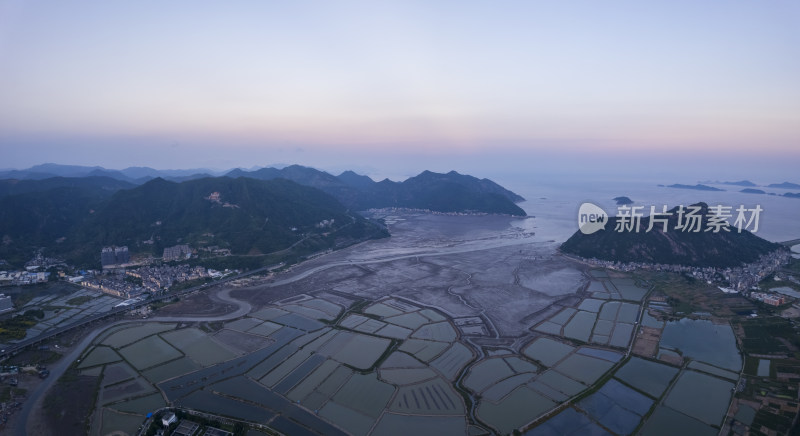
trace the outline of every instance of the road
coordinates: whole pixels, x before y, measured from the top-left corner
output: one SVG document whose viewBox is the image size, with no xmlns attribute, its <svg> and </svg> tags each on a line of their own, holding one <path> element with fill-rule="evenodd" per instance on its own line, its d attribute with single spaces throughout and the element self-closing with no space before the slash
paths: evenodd
<svg viewBox="0 0 800 436">
<path fill-rule="evenodd" d="M 30 434 L 26 431 L 31 417 L 31 411 L 41 406 L 45 393 L 92 342 L 100 333 L 112 327 L 128 323 L 138 323 L 142 320 L 123 320 L 97 328 L 86 335 L 73 349 L 50 368 L 50 376 L 46 379 L 30 393 L 16 419 L 15 435 Z M 338 266 L 374 264 L 413 258 L 439 256 L 485 250 L 502 246 L 514 245 L 532 242 L 526 238 L 510 240 L 500 244 L 470 246 L 458 248 L 446 247 L 432 251 L 423 251 L 376 259 L 339 261 L 317 266 L 289 277 L 266 284 L 270 287 L 283 285 L 299 281 L 319 272 Z M 237 306 L 237 310 L 227 314 L 216 316 L 191 316 L 157 317 L 149 318 L 147 322 L 207 322 L 224 321 L 241 317 L 250 312 L 252 308 L 249 303 L 230 297 L 232 287 L 218 291 L 217 298 Z M 264 268 L 226 279 L 226 281 L 263 271 L 274 269 L 274 267 Z M 207 287 L 204 285 L 182 292 L 181 295 Z M 215 288 L 223 283 L 214 283 Z M 172 294 L 161 298 L 172 298 Z M 152 300 L 145 302 L 150 305 Z M 69 326 L 73 328 L 78 326 Z"/>
<path fill-rule="evenodd" d="M 29 393 L 19 414 L 16 418 L 15 435 L 22 435 L 33 434 L 27 431 L 31 417 L 31 411 L 40 408 L 43 401 L 44 395 L 47 391 L 91 343 L 102 332 L 112 327 L 124 324 L 135 323 L 140 323 L 142 320 L 123 320 L 97 328 L 86 335 L 77 345 L 73 346 L 72 350 L 60 359 L 57 363 L 50 367 L 50 376 Z M 207 322 L 224 321 L 241 317 L 250 312 L 252 307 L 249 303 L 232 298 L 229 294 L 232 288 L 228 288 L 220 291 L 217 295 L 219 299 L 237 306 L 237 310 L 231 313 L 215 316 L 200 317 L 196 316 L 154 317 L 147 320 L 149 322 L 196 322 L 203 321 Z"/>
<path fill-rule="evenodd" d="M 199 290 L 204 289 L 210 286 L 217 287 L 229 281 L 266 271 L 272 271 L 281 265 L 274 265 L 276 266 L 264 267 L 243 273 L 209 284 L 205 284 L 173 293 L 166 294 L 161 296 L 145 300 L 123 307 L 116 307 L 106 312 L 86 317 L 65 326 L 43 332 L 35 337 L 24 340 L 6 347 L 0 354 L 0 360 L 12 355 L 28 347 L 45 341 L 74 329 L 79 328 L 100 320 L 114 316 L 124 314 L 131 310 L 157 302 L 181 296 Z"/>
</svg>

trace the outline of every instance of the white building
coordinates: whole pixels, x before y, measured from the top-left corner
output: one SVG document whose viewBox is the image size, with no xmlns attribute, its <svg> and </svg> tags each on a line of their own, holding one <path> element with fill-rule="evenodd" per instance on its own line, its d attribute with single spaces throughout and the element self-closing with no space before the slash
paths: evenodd
<svg viewBox="0 0 800 436">
<path fill-rule="evenodd" d="M 173 423 L 177 422 L 177 416 L 172 412 L 167 412 L 162 418 L 162 424 L 166 427 Z"/>
</svg>

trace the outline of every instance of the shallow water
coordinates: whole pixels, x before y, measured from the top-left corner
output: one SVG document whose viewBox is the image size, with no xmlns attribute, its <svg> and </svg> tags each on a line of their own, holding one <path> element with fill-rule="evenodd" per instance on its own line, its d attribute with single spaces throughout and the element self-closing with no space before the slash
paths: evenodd
<svg viewBox="0 0 800 436">
<path fill-rule="evenodd" d="M 663 332 L 660 347 L 676 348 L 682 351 L 684 355 L 722 368 L 739 371 L 742 366 L 741 356 L 737 348 L 733 331 L 729 325 L 718 325 L 706 320 L 694 320 L 686 318 L 676 322 L 668 322 Z"/>
<path fill-rule="evenodd" d="M 692 371 L 683 371 L 671 389 L 663 404 L 707 424 L 719 426 L 725 415 L 730 399 L 734 383 Z"/>
<path fill-rule="evenodd" d="M 768 377 L 770 372 L 770 360 L 766 359 L 760 359 L 757 371 L 757 375 L 760 377 Z"/>
</svg>

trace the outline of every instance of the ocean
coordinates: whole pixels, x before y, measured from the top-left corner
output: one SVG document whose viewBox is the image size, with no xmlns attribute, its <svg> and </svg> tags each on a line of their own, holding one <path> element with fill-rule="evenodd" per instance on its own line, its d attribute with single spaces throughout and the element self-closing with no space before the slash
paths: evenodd
<svg viewBox="0 0 800 436">
<path fill-rule="evenodd" d="M 761 207 L 757 235 L 772 242 L 779 242 L 800 239 L 800 225 L 797 220 L 800 215 L 800 199 L 760 194 L 750 194 L 738 192 L 744 187 L 708 184 L 726 191 L 707 191 L 662 187 L 651 181 L 595 180 L 556 182 L 549 181 L 505 182 L 499 178 L 494 180 L 527 199 L 518 205 L 529 215 L 536 216 L 533 220 L 521 220 L 514 224 L 537 233 L 537 239 L 564 241 L 578 230 L 577 216 L 580 203 L 591 202 L 601 207 L 611 216 L 617 215 L 617 206 L 613 198 L 625 195 L 634 201 L 634 206 L 644 206 L 643 211 L 648 214 L 652 204 L 659 212 L 664 204 L 669 209 L 680 204 L 688 205 L 703 201 L 712 206 L 717 205 L 730 206 L 735 219 L 735 209 L 742 205 L 748 208 Z M 783 194 L 786 190 L 767 188 L 758 188 L 765 191 Z"/>
</svg>

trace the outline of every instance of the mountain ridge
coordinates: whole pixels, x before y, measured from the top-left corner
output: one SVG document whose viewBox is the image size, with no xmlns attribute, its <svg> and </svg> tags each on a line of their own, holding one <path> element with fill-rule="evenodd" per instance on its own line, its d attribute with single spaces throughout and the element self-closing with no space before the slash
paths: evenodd
<svg viewBox="0 0 800 436">
<path fill-rule="evenodd" d="M 160 257 L 163 247 L 188 243 L 194 247 L 213 246 L 230 249 L 235 255 L 260 255 L 283 250 L 302 241 L 309 247 L 323 249 L 370 237 L 389 236 L 384 228 L 350 211 L 333 197 L 319 190 L 282 179 L 267 181 L 253 179 L 220 177 L 194 180 L 180 183 L 157 178 L 136 187 L 109 192 L 96 188 L 60 186 L 46 191 L 9 195 L 0 198 L 0 257 L 16 261 L 29 258 L 33 250 L 44 247 L 50 255 L 62 256 L 72 263 L 83 265 L 97 265 L 100 247 L 112 245 L 127 245 L 132 252 Z"/>
<path fill-rule="evenodd" d="M 285 178 L 301 184 L 318 188 L 332 195 L 347 206 L 359 210 L 375 208 L 395 207 L 433 210 L 439 212 L 468 212 L 495 213 L 522 216 L 526 213 L 514 203 L 525 199 L 486 178 L 481 179 L 451 171 L 445 174 L 426 170 L 401 182 L 395 182 L 387 179 L 377 182 L 366 176 L 361 176 L 352 171 L 343 173 L 339 176 L 334 176 L 326 172 L 298 165 L 292 165 L 282 169 L 264 168 L 250 172 L 239 169 L 226 173 L 227 177 L 251 177 L 264 180 L 279 178 Z"/>
<path fill-rule="evenodd" d="M 139 184 L 110 176 L 96 168 L 91 168 L 87 177 L 53 177 L 42 179 L 0 179 L 0 258 L 19 263 L 37 249 L 44 248 L 52 255 L 62 256 L 81 265 L 95 264 L 101 246 L 126 244 L 133 253 L 147 253 L 158 257 L 163 247 L 184 243 L 212 245 L 229 248 L 237 255 L 263 254 L 296 243 L 296 232 L 315 234 L 316 246 L 325 247 L 338 244 L 336 238 L 318 235 L 336 233 L 352 240 L 362 238 L 369 234 L 388 236 L 384 228 L 358 215 L 354 211 L 385 207 L 403 207 L 448 212 L 473 212 L 524 215 L 524 211 L 511 201 L 520 197 L 491 181 L 453 172 L 442 174 L 426 171 L 403 182 L 376 181 L 348 170 L 337 176 L 299 165 L 291 165 L 282 169 L 262 168 L 253 171 L 233 170 L 229 174 L 236 177 L 204 177 L 198 174 L 187 176 L 190 180 L 172 180 L 156 177 Z M 86 169 L 67 167 L 73 173 Z"/>
<path fill-rule="evenodd" d="M 721 231 L 717 233 L 705 231 L 709 224 L 708 217 L 709 207 L 704 203 L 698 203 L 692 206 L 699 206 L 700 224 L 700 232 L 695 232 L 674 230 L 679 222 L 676 213 L 677 207 L 669 211 L 667 232 L 663 232 L 661 223 L 655 223 L 654 228 L 647 232 L 651 217 L 642 217 L 639 227 L 639 232 L 631 231 L 619 232 L 615 230 L 618 223 L 622 223 L 619 217 L 610 217 L 604 229 L 588 235 L 577 230 L 560 248 L 562 252 L 588 258 L 627 263 L 642 262 L 656 264 L 669 264 L 702 267 L 734 267 L 757 261 L 759 257 L 781 248 L 780 244 L 769 242 L 746 230 L 740 233 L 732 225 L 729 232 Z"/>
<path fill-rule="evenodd" d="M 0 179 L 15 179 L 19 180 L 85 177 L 108 177 L 136 185 L 141 185 L 157 177 L 176 182 L 223 176 L 234 177 L 247 177 L 264 180 L 283 178 L 320 189 L 335 197 L 348 207 L 358 210 L 389 207 L 424 209 L 440 212 L 467 212 L 494 213 L 524 216 L 526 212 L 517 206 L 524 198 L 486 178 L 481 179 L 451 171 L 447 173 L 437 173 L 426 170 L 416 176 L 397 182 L 386 179 L 379 182 L 350 170 L 343 172 L 337 176 L 320 170 L 295 164 L 281 167 L 254 167 L 248 170 L 240 168 L 223 171 L 215 171 L 204 168 L 176 170 L 158 170 L 148 167 L 130 167 L 120 170 L 111 170 L 98 166 L 65 165 L 46 163 L 23 170 L 0 170 Z M 426 193 L 423 181 L 429 184 Z M 424 199 L 419 196 L 426 195 Z"/>
</svg>

